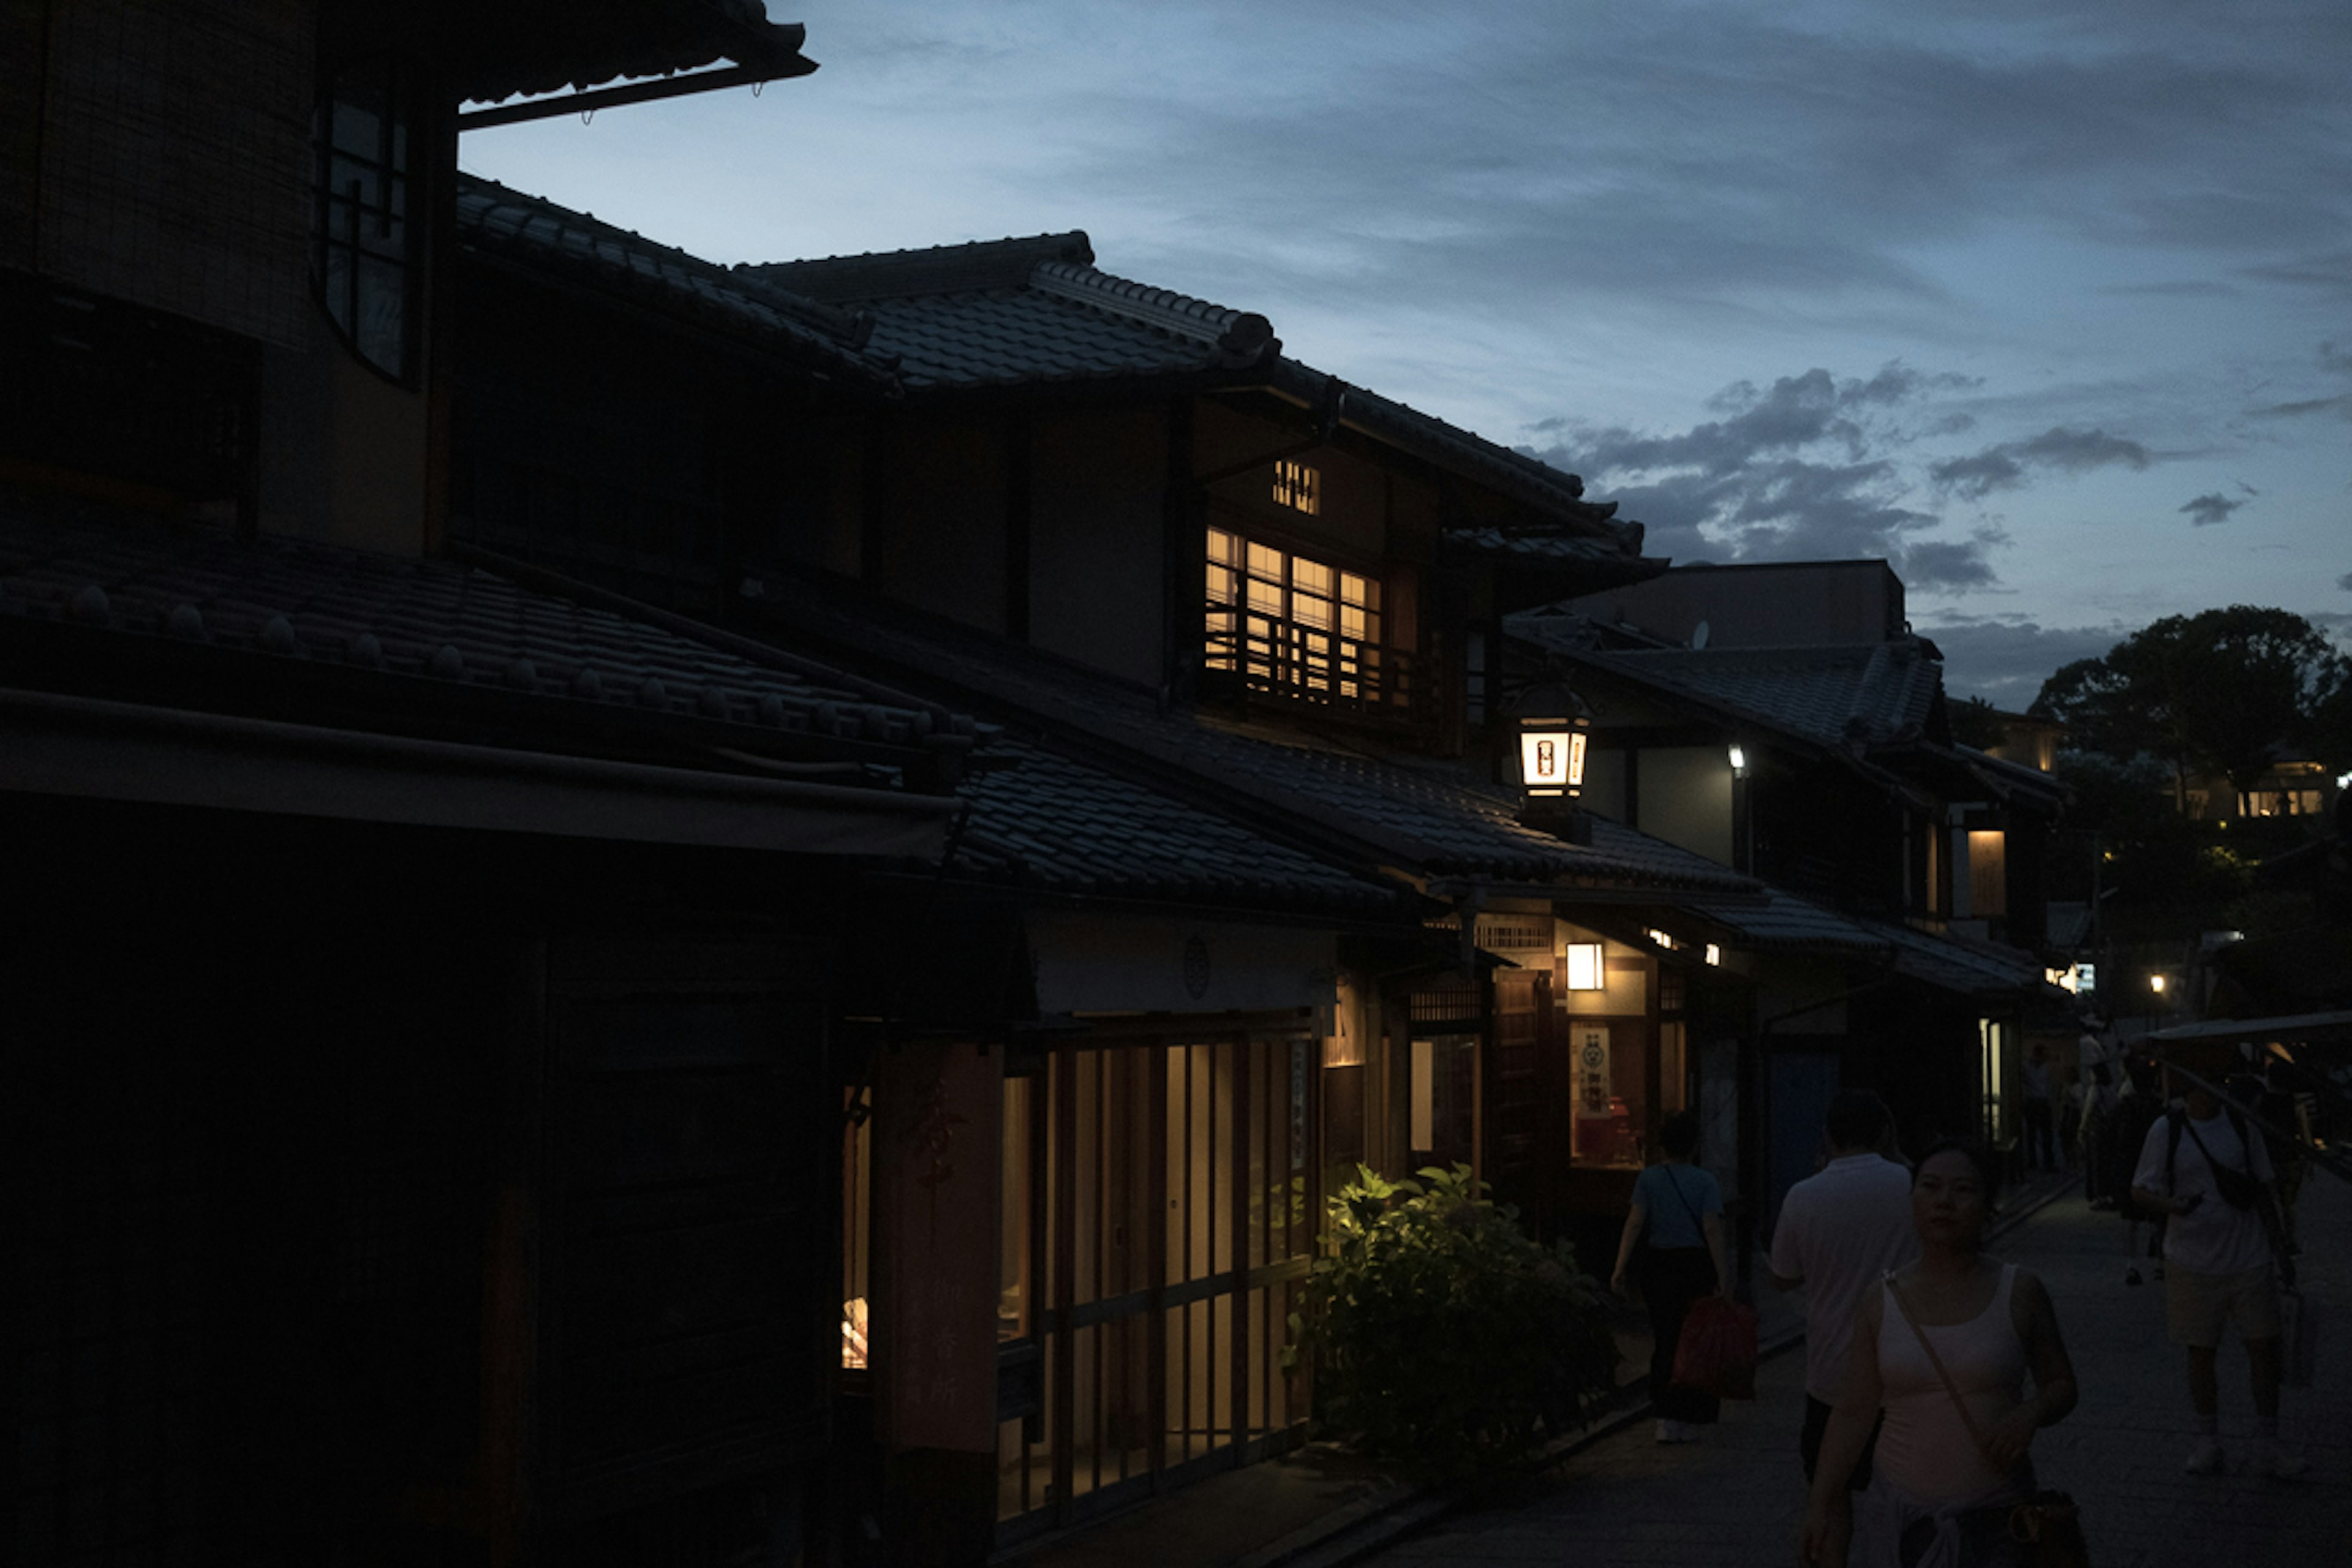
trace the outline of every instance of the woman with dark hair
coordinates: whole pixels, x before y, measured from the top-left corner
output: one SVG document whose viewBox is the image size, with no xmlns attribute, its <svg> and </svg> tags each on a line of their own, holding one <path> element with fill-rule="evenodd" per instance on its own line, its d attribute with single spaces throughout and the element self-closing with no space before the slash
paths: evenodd
<svg viewBox="0 0 2352 1568">
<path fill-rule="evenodd" d="M 2064 1417 L 2076 1403 L 2076 1383 L 2047 1291 L 2033 1273 L 1984 1256 L 1980 1248 L 1999 1181 L 1993 1160 L 1978 1145 L 1948 1139 L 1927 1151 L 1914 1172 L 1912 1206 L 1921 1256 L 1864 1295 L 1859 1306 L 1848 1373 L 1825 1435 L 1800 1545 L 1801 1561 L 1814 1562 L 1829 1544 L 1836 1506 L 1874 1422 L 1883 1415 L 1872 1484 L 1854 1509 L 1853 1568 L 2008 1568 L 2019 1560 L 2010 1516 L 2036 1489 L 2028 1450 L 2038 1430 Z"/>
<path fill-rule="evenodd" d="M 1612 1289 L 1623 1295 L 1638 1240 L 1647 1232 L 1642 1249 L 1640 1281 L 1654 1335 L 1649 1382 L 1658 1443 L 1685 1443 L 1696 1437 L 1696 1427 L 1717 1421 L 1720 1404 L 1714 1394 L 1671 1386 L 1672 1369 L 1684 1320 L 1692 1302 L 1706 1294 L 1727 1295 L 1730 1282 L 1721 1224 L 1722 1197 L 1713 1174 L 1690 1163 L 1698 1142 L 1699 1121 L 1696 1111 L 1685 1110 L 1668 1117 L 1659 1130 L 1664 1160 L 1645 1169 L 1637 1179 L 1611 1281 Z"/>
</svg>

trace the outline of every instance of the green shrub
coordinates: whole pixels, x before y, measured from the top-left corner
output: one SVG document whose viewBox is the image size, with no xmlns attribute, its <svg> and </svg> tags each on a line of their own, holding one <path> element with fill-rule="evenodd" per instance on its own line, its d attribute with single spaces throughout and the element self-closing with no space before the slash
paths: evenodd
<svg viewBox="0 0 2352 1568">
<path fill-rule="evenodd" d="M 1519 1229 L 1517 1209 L 1487 1201 L 1466 1164 L 1422 1170 L 1420 1181 L 1386 1182 L 1369 1168 L 1326 1204 L 1329 1226 L 1307 1289 L 1307 1311 L 1291 1316 L 1286 1365 L 1312 1355 L 1318 1419 L 1328 1427 L 1352 1435 L 1366 1453 L 1421 1479 L 1453 1479 L 1528 1454 L 1550 1436 L 1577 1426 L 1594 1400 L 1613 1388 L 1617 1352 L 1595 1280 L 1579 1271 L 1571 1247 L 1541 1247 Z"/>
</svg>

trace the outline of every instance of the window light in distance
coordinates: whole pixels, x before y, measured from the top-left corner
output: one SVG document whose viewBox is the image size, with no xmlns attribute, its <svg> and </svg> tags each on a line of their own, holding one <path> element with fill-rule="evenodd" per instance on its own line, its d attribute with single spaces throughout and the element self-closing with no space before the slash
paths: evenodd
<svg viewBox="0 0 2352 1568">
<path fill-rule="evenodd" d="M 1644 934 L 1648 940 L 1657 946 L 1669 951 L 1678 950 L 1681 945 L 1674 937 L 1659 929 L 1651 928 L 1645 930 Z"/>
<path fill-rule="evenodd" d="M 1567 988 L 1571 991 L 1597 991 L 1604 989 L 1603 944 L 1598 942 L 1571 942 L 1565 944 Z"/>
<path fill-rule="evenodd" d="M 2151 992 L 2159 994 L 2165 991 L 2168 978 L 2161 973 L 2154 973 L 2149 976 L 2148 982 Z"/>
<path fill-rule="evenodd" d="M 1722 951 L 1719 945 L 1715 943 L 1706 943 L 1704 949 L 1704 960 L 1706 964 L 1712 966 L 1720 966 L 1722 960 Z"/>
<path fill-rule="evenodd" d="M 1736 776 L 1744 776 L 1747 763 L 1743 748 L 1736 743 L 1728 747 L 1728 762 Z"/>
</svg>

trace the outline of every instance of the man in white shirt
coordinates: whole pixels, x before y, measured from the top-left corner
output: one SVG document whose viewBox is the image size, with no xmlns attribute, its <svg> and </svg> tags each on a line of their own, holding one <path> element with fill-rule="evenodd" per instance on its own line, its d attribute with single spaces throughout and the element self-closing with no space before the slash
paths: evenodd
<svg viewBox="0 0 2352 1568">
<path fill-rule="evenodd" d="M 1813 1479 L 1823 1433 L 1845 1375 L 1855 1312 L 1865 1290 L 1916 1254 L 1917 1245 L 1911 1210 L 1911 1172 L 1883 1154 L 1891 1127 L 1885 1102 L 1870 1091 L 1847 1088 L 1832 1098 L 1824 1121 L 1832 1156 L 1821 1172 L 1789 1189 L 1776 1223 L 1769 1261 L 1773 1284 L 1783 1290 L 1805 1288 L 1807 1325 L 1806 1412 L 1800 1450 L 1808 1483 Z M 1851 1517 L 1843 1523 L 1822 1562 L 1830 1568 L 1842 1568 L 1850 1537 Z M 1867 1447 L 1850 1483 L 1854 1490 L 1867 1487 L 1873 1450 Z"/>
<path fill-rule="evenodd" d="M 2277 1445 L 2282 1329 L 2273 1244 L 2261 1205 L 2272 1200 L 2273 1170 L 2262 1138 L 2245 1134 L 2214 1093 L 2192 1087 L 2185 1101 L 2149 1127 L 2132 1181 L 2132 1198 L 2144 1208 L 2168 1215 L 2165 1239 L 2168 1337 L 2186 1349 L 2189 1388 L 2200 1437 L 2185 1465 L 2189 1474 L 2215 1474 L 2225 1467 L 2218 1435 L 2217 1352 L 2225 1326 L 2234 1326 L 2247 1351 L 2258 1436 L 2251 1473 L 2289 1479 L 2303 1473 L 2305 1463 Z"/>
</svg>

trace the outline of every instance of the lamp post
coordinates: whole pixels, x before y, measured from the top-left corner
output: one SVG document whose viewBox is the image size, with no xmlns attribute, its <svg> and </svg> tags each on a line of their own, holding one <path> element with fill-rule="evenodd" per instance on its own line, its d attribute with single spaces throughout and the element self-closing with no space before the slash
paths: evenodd
<svg viewBox="0 0 2352 1568">
<path fill-rule="evenodd" d="M 1519 750 L 1519 780 L 1522 795 L 1521 821 L 1579 844 L 1590 843 L 1590 820 L 1579 805 L 1590 741 L 1591 721 L 1588 706 L 1559 677 L 1546 676 L 1524 689 L 1515 708 Z"/>
</svg>

